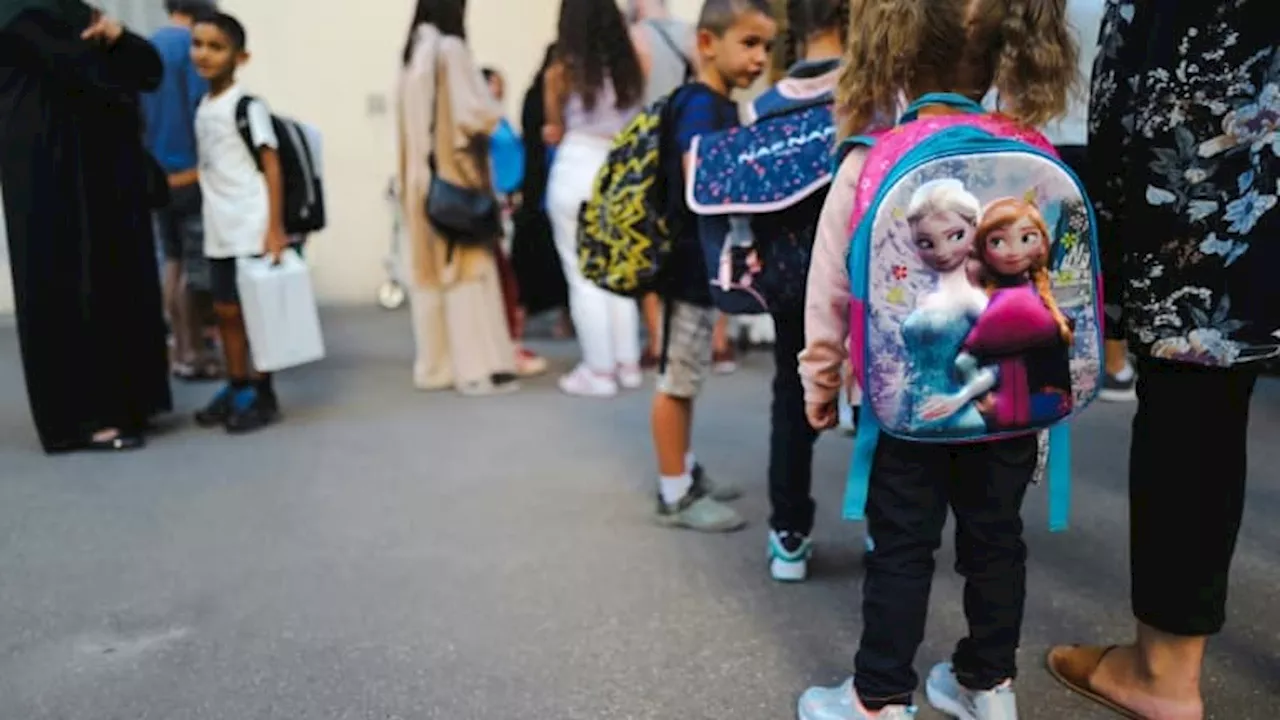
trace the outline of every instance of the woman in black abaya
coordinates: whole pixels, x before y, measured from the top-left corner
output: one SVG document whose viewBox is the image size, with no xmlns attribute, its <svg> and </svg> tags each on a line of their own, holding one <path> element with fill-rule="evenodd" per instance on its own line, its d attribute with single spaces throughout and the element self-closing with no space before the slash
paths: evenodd
<svg viewBox="0 0 1280 720">
<path fill-rule="evenodd" d="M 77 0 L 0 0 L 0 169 L 19 333 L 30 405 L 42 446 L 49 453 L 79 450 L 129 450 L 143 445 L 142 433 L 151 417 L 170 408 L 163 320 L 147 196 L 148 168 L 141 143 L 137 95 L 158 86 L 163 67 L 152 45 Z"/>
</svg>

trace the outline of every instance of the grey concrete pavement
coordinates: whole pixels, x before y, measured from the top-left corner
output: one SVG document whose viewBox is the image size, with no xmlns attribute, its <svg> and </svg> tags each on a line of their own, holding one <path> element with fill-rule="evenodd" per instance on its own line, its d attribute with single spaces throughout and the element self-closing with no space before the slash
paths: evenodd
<svg viewBox="0 0 1280 720">
<path fill-rule="evenodd" d="M 696 451 L 712 471 L 749 488 L 739 506 L 753 523 L 745 533 L 714 538 L 664 530 L 649 524 L 652 491 L 646 391 L 599 403 L 559 396 L 550 377 L 530 382 L 520 395 L 480 400 L 413 392 L 409 385 L 409 330 L 406 314 L 354 309 L 326 316 L 331 359 L 279 379 L 288 422 L 252 437 L 232 438 L 179 422 L 144 452 L 125 456 L 43 457 L 30 430 L 13 331 L 0 328 L 0 720 L 257 719 L 640 720 L 778 720 L 793 717 L 795 696 L 809 684 L 834 682 L 848 673 L 858 632 L 861 529 L 837 519 L 849 440 L 829 436 L 820 443 L 816 464 L 820 525 L 813 581 L 785 588 L 769 581 L 763 560 L 769 362 L 753 355 L 735 376 L 716 378 L 698 408 Z M 1026 510 L 1032 558 L 1019 694 L 1024 720 L 1109 718 L 1057 687 L 1041 668 L 1042 653 L 1055 641 L 1125 640 L 1128 634 L 1125 465 L 1130 407 L 1099 405 L 1077 425 L 1075 524 L 1065 535 L 1047 533 L 1044 491 L 1033 490 Z M 1280 505 L 1280 386 L 1268 381 L 1255 401 L 1249 506 L 1235 567 L 1229 629 L 1214 644 L 1205 682 L 1214 719 L 1280 719 Z M 941 554 L 921 668 L 944 656 L 964 627 L 950 541 Z M 178 389 L 183 418 L 212 389 Z M 572 347 L 548 343 L 565 369 Z M 1212 422 L 1188 409 L 1187 422 Z"/>
</svg>

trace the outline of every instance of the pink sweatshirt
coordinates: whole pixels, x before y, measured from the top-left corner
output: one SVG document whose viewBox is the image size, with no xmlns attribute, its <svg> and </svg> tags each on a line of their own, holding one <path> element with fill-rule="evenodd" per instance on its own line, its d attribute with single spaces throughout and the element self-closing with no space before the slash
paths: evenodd
<svg viewBox="0 0 1280 720">
<path fill-rule="evenodd" d="M 857 187 L 867 153 L 866 148 L 856 148 L 849 153 L 838 168 L 819 218 L 808 277 L 805 311 L 806 346 L 799 356 L 799 367 L 806 403 L 829 403 L 835 401 L 843 385 L 842 374 L 848 356 L 850 299 L 850 284 L 847 261 L 852 235 L 851 223 Z M 860 389 L 851 378 L 851 404 L 860 403 Z"/>
</svg>

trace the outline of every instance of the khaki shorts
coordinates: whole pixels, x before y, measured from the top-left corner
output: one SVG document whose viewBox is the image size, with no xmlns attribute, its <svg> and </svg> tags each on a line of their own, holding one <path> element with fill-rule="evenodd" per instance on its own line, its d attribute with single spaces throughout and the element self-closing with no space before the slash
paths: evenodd
<svg viewBox="0 0 1280 720">
<path fill-rule="evenodd" d="M 713 352 L 713 334 L 716 317 L 716 310 L 671 300 L 671 317 L 665 370 L 657 380 L 657 392 L 670 396 L 685 399 L 691 399 L 697 396 L 704 382 L 711 372 Z"/>
</svg>

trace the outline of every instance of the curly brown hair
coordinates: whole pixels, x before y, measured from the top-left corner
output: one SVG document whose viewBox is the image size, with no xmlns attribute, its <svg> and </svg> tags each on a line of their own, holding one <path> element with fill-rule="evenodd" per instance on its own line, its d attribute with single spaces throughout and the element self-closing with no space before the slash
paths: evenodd
<svg viewBox="0 0 1280 720">
<path fill-rule="evenodd" d="M 617 99 L 617 109 L 631 108 L 641 100 L 645 86 L 645 78 L 624 17 L 615 0 L 562 0 L 557 41 L 557 60 L 564 65 L 569 90 L 580 94 L 585 108 L 589 111 L 595 108 L 598 95 L 607 79 L 611 80 Z"/>
<path fill-rule="evenodd" d="M 914 97 L 928 92 L 949 91 L 980 99 L 994 86 L 1003 100 L 1003 111 L 1022 123 L 1035 127 L 1066 113 L 1069 96 L 1077 82 L 1077 47 L 1066 20 L 1065 0 L 852 0 L 850 31 L 837 96 L 841 138 L 856 135 L 895 116 L 900 92 Z"/>
</svg>

